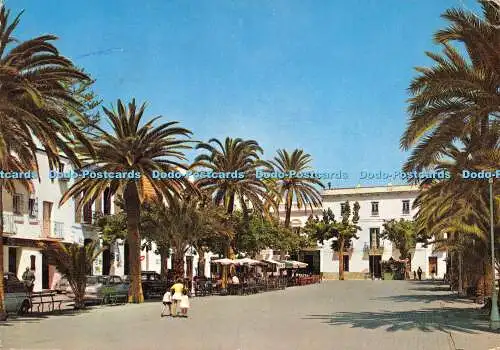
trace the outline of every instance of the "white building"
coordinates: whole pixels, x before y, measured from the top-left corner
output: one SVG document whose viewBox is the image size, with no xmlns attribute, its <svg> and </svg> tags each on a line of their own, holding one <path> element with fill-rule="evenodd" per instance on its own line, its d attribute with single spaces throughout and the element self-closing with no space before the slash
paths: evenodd
<svg viewBox="0 0 500 350">
<path fill-rule="evenodd" d="M 353 241 L 352 249 L 348 250 L 344 256 L 344 264 L 347 278 L 364 278 L 371 275 L 380 276 L 380 262 L 391 258 L 398 259 L 400 254 L 392 245 L 390 241 L 380 239 L 379 236 L 383 229 L 384 220 L 405 218 L 403 219 L 411 220 L 416 212 L 412 207 L 414 201 L 419 191 L 417 187 L 403 185 L 370 187 L 343 188 L 326 190 L 322 193 L 323 207 L 315 210 L 313 214 L 321 217 L 323 209 L 331 208 L 336 218 L 341 218 L 341 204 L 348 200 L 351 205 L 357 201 L 360 205 L 359 215 L 360 219 L 358 225 L 362 228 L 357 234 L 359 238 Z M 324 277 L 333 279 L 338 278 L 339 261 L 337 253 L 331 249 L 331 241 L 326 241 L 319 248 L 301 252 L 296 258 L 307 263 L 317 272 L 322 272 Z M 446 253 L 442 252 L 434 253 L 432 246 L 425 248 L 419 243 L 411 253 L 411 270 L 416 271 L 420 266 L 423 271 L 423 275 L 428 277 L 434 268 L 438 277 L 442 277 L 446 271 Z M 298 227 L 304 226 L 311 212 L 307 212 L 293 208 L 291 218 L 292 226 Z M 279 215 L 284 218 L 284 212 Z"/>
<path fill-rule="evenodd" d="M 4 271 L 13 272 L 21 279 L 23 273 L 27 267 L 34 269 L 35 273 L 34 291 L 51 288 L 57 277 L 55 267 L 49 264 L 43 256 L 38 246 L 40 242 L 59 241 L 68 243 L 73 242 L 84 243 L 85 236 L 90 234 L 86 225 L 80 221 L 75 213 L 75 200 L 70 200 L 59 208 L 59 202 L 63 194 L 72 182 L 65 180 L 49 179 L 49 167 L 46 154 L 41 150 L 37 152 L 39 166 L 40 182 L 36 179 L 32 180 L 33 190 L 30 194 L 20 183 L 16 187 L 15 193 L 10 194 L 4 189 L 1 194 L 4 206 L 3 214 L 4 218 L 3 257 L 3 263 Z M 63 158 L 64 171 L 72 170 L 69 162 Z"/>
</svg>

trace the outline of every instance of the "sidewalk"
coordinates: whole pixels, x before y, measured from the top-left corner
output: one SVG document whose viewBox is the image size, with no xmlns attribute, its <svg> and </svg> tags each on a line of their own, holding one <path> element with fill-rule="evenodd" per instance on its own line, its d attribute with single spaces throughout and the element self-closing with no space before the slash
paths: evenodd
<svg viewBox="0 0 500 350">
<path fill-rule="evenodd" d="M 441 322 L 441 330 L 450 336 L 450 345 L 453 350 L 500 350 L 500 331 L 494 331 L 489 329 L 489 316 L 487 310 L 481 310 L 482 306 L 466 300 L 458 299 L 450 303 L 441 303 L 442 308 L 448 310 Z"/>
</svg>

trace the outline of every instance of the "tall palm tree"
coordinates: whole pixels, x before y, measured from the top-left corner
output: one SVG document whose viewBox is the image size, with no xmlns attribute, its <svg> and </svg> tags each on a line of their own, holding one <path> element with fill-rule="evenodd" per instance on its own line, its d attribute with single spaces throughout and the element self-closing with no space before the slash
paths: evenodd
<svg viewBox="0 0 500 350">
<path fill-rule="evenodd" d="M 237 175 L 236 177 L 214 178 L 209 177 L 201 178 L 196 181 L 197 186 L 212 196 L 215 204 L 224 206 L 228 214 L 232 214 L 237 203 L 246 217 L 250 209 L 257 214 L 265 213 L 268 208 L 267 204 L 271 199 L 266 184 L 256 176 L 257 169 L 270 169 L 270 164 L 259 158 L 263 151 L 256 141 L 252 140 L 235 139 L 228 137 L 224 143 L 216 139 L 212 139 L 207 143 L 200 143 L 195 147 L 209 152 L 197 156 L 192 167 L 207 169 L 216 173 L 232 173 Z M 229 255 L 234 255 L 234 251 L 230 248 Z"/>
<path fill-rule="evenodd" d="M 310 165 L 312 160 L 310 155 L 306 153 L 301 149 L 296 149 L 290 154 L 284 149 L 277 150 L 277 156 L 270 162 L 274 167 L 277 172 L 284 174 L 291 174 L 293 171 L 296 175 L 275 179 L 273 188 L 277 196 L 278 201 L 284 201 L 285 211 L 285 220 L 284 224 L 286 228 L 290 228 L 290 219 L 294 199 L 299 210 L 303 207 L 306 212 L 308 207 L 313 211 L 313 207 L 320 207 L 322 202 L 320 193 L 318 188 L 324 188 L 324 186 L 318 178 L 300 176 L 299 174 L 313 171 Z M 286 252 L 280 251 L 281 259 L 285 259 Z"/>
<path fill-rule="evenodd" d="M 320 207 L 322 202 L 321 195 L 318 188 L 325 188 L 319 178 L 298 176 L 302 173 L 312 172 L 310 164 L 312 160 L 310 155 L 300 149 L 296 149 L 290 154 L 284 149 L 277 151 L 277 156 L 270 162 L 278 172 L 288 174 L 295 172 L 297 176 L 290 176 L 283 179 L 277 179 L 275 185 L 279 198 L 284 201 L 285 211 L 285 227 L 290 227 L 290 220 L 293 202 L 295 198 L 298 209 L 304 208 L 306 211 L 308 206 L 311 211 L 316 207 Z"/>
<path fill-rule="evenodd" d="M 257 214 L 266 214 L 271 207 L 276 207 L 265 183 L 262 179 L 257 178 L 256 173 L 258 169 L 271 169 L 271 165 L 260 158 L 263 151 L 256 141 L 227 137 L 224 143 L 217 139 L 211 139 L 206 143 L 199 143 L 196 148 L 207 152 L 196 157 L 192 167 L 206 169 L 216 173 L 234 173 L 236 178 L 202 178 L 196 181 L 197 186 L 205 191 L 212 197 L 216 205 L 222 205 L 231 217 L 237 201 L 245 218 L 248 218 L 249 206 L 251 206 L 252 211 Z M 236 235 L 228 244 L 226 256 L 235 259 L 235 246 L 237 239 Z M 227 278 L 227 267 L 223 266 L 223 287 L 225 287 Z"/>
<path fill-rule="evenodd" d="M 58 50 L 51 42 L 58 38 L 52 35 L 45 35 L 21 42 L 12 35 L 20 22 L 20 14 L 10 21 L 10 12 L 4 6 L 0 6 L 0 168 L 7 171 L 25 171 L 38 170 L 37 149 L 42 148 L 46 152 L 51 169 L 59 162 L 59 153 L 64 153 L 75 165 L 80 163 L 72 147 L 77 143 L 89 146 L 84 136 L 75 125 L 77 119 L 71 117 L 69 111 L 75 111 L 76 116 L 81 105 L 72 95 L 67 86 L 78 81 L 86 81 L 88 77 L 77 70 L 69 60 L 59 55 Z M 3 258 L 3 203 L 0 198 L 0 262 Z M 0 179 L 0 192 L 12 190 L 14 185 L 5 179 Z M 0 318 L 4 318 L 3 293 L 3 278 L 0 278 Z M 0 275 L 3 275 L 3 267 L 0 263 Z"/>
<path fill-rule="evenodd" d="M 498 123 L 500 116 L 500 91 L 498 87 L 500 83 L 500 31 L 497 27 L 500 23 L 500 10 L 499 5 L 487 0 L 480 0 L 484 15 L 481 19 L 474 14 L 460 9 L 449 9 L 441 16 L 451 23 L 449 27 L 435 34 L 435 41 L 443 46 L 444 54 L 426 53 L 435 63 L 432 68 L 421 67 L 415 68 L 419 74 L 410 85 L 409 91 L 412 96 L 409 101 L 409 109 L 410 118 L 408 126 L 401 140 L 401 147 L 406 150 L 413 148 L 413 152 L 404 167 L 406 171 L 423 169 L 439 159 L 444 146 L 456 142 L 459 138 L 467 136 L 472 138 L 473 143 L 480 141 L 488 131 L 490 123 Z M 468 57 L 463 57 L 458 49 L 451 45 L 455 42 L 465 45 Z"/>
<path fill-rule="evenodd" d="M 237 201 L 244 214 L 248 213 L 250 203 L 253 210 L 260 213 L 265 210 L 264 201 L 269 198 L 267 189 L 263 181 L 256 177 L 256 171 L 263 168 L 269 169 L 270 165 L 259 157 L 264 152 L 255 140 L 244 140 L 240 138 L 235 139 L 227 137 L 224 143 L 216 139 L 209 140 L 208 143 L 200 143 L 195 147 L 208 152 L 197 156 L 191 168 L 204 168 L 216 173 L 234 173 L 240 176 L 233 178 L 213 178 L 207 177 L 197 180 L 197 185 L 213 196 L 215 204 L 224 206 L 229 214 L 233 213 Z"/>
<path fill-rule="evenodd" d="M 100 129 L 99 139 L 94 142 L 93 147 L 96 153 L 92 154 L 83 149 L 81 155 L 84 165 L 80 171 L 92 171 L 97 173 L 114 172 L 134 172 L 140 175 L 140 179 L 134 178 L 111 178 L 97 179 L 88 177 L 78 179 L 68 190 L 61 199 L 60 204 L 77 195 L 82 196 L 78 204 L 79 209 L 86 203 L 92 202 L 108 188 L 111 195 L 116 193 L 123 194 L 127 224 L 131 280 L 131 285 L 129 293 L 129 302 L 140 303 L 144 300 L 141 284 L 140 248 L 141 238 L 139 230 L 140 218 L 140 205 L 149 194 L 150 188 L 156 197 L 164 199 L 170 203 L 186 189 L 193 189 L 189 181 L 184 177 L 162 181 L 153 178 L 153 171 L 172 172 L 187 168 L 183 150 L 190 148 L 187 138 L 192 134 L 189 130 L 179 127 L 177 122 L 171 122 L 163 123 L 158 126 L 153 125 L 162 117 L 153 118 L 140 126 L 146 107 L 145 103 L 138 107 L 134 99 L 126 106 L 118 99 L 116 108 L 111 110 L 102 108 L 113 129 L 110 133 Z"/>
</svg>

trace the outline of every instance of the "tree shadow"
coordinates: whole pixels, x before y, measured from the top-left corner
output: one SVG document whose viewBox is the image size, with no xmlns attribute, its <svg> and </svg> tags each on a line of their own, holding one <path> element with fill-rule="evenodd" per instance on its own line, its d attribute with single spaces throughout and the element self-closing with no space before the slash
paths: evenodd
<svg viewBox="0 0 500 350">
<path fill-rule="evenodd" d="M 353 328 L 360 328 L 371 329 L 384 328 L 388 332 L 405 331 L 415 329 L 425 332 L 430 332 L 438 330 L 443 331 L 454 331 L 472 334 L 482 332 L 499 333 L 489 329 L 488 316 L 478 313 L 477 310 L 471 309 L 441 308 L 430 308 L 426 309 L 401 311 L 390 311 L 386 310 L 378 312 L 341 312 L 329 314 L 317 315 L 309 315 L 302 319 L 311 320 L 316 320 L 334 326 L 345 325 L 349 325 Z"/>
<path fill-rule="evenodd" d="M 414 302 L 427 303 L 425 304 L 436 302 L 452 303 L 456 302 L 469 303 L 473 303 L 468 299 L 459 298 L 457 295 L 449 294 L 445 295 L 441 294 L 407 294 L 403 295 L 398 295 L 392 296 L 375 298 L 370 300 L 386 300 L 392 302 Z"/>
<path fill-rule="evenodd" d="M 11 314 L 5 322 L 0 322 L 0 326 L 11 326 L 15 324 L 30 323 L 37 323 L 43 320 L 56 317 L 67 316 L 75 316 L 91 312 L 94 307 L 88 307 L 84 309 L 65 309 L 60 311 L 48 312 L 33 312 L 25 315 L 21 315 Z"/>
</svg>

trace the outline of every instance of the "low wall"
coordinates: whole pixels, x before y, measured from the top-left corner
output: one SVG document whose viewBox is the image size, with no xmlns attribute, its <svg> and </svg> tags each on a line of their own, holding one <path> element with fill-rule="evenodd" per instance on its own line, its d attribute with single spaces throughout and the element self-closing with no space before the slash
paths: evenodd
<svg viewBox="0 0 500 350">
<path fill-rule="evenodd" d="M 368 278 L 369 277 L 369 273 L 359 272 L 344 272 L 344 279 L 347 280 L 364 280 Z M 323 275 L 323 280 L 337 280 L 339 279 L 339 275 L 338 273 L 330 272 L 324 272 Z"/>
</svg>

